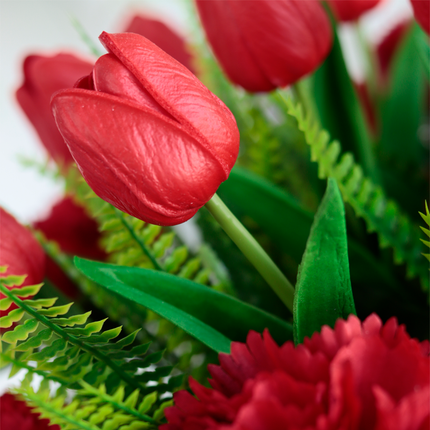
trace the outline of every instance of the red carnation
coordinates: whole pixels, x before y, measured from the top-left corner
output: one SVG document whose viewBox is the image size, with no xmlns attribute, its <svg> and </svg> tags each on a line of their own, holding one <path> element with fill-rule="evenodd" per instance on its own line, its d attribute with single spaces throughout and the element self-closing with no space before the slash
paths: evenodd
<svg viewBox="0 0 430 430">
<path fill-rule="evenodd" d="M 16 396 L 9 393 L 7 393 L 0 397 L 0 428 L 3 430 L 10 430 L 14 429 L 19 430 L 60 430 L 59 425 L 50 425 L 48 419 L 40 419 L 38 413 L 33 413 L 31 409 L 24 401 L 18 400 Z"/>
<path fill-rule="evenodd" d="M 376 315 L 371 315 L 362 324 L 356 316 L 350 316 L 347 321 L 338 320 L 334 330 L 327 326 L 297 347 L 288 341 L 280 348 L 266 330 L 262 336 L 255 332 L 249 332 L 246 344 L 232 342 L 231 355 L 219 354 L 220 366 L 210 365 L 212 389 L 206 388 L 190 378 L 190 385 L 197 398 L 184 390 L 174 394 L 175 406 L 167 409 L 166 414 L 169 423 L 162 426 L 161 430 L 290 430 L 421 430 L 428 429 L 430 424 L 429 355 L 429 341 L 420 343 L 408 335 L 402 325 L 398 326 L 396 319 L 392 318 L 384 326 Z"/>
</svg>

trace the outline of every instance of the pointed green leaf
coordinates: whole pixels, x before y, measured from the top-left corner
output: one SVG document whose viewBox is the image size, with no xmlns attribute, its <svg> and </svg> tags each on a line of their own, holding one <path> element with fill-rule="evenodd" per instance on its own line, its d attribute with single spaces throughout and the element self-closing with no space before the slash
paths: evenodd
<svg viewBox="0 0 430 430">
<path fill-rule="evenodd" d="M 53 307 L 46 309 L 42 309 L 38 310 L 38 313 L 45 316 L 52 317 L 57 317 L 55 316 L 66 314 L 69 310 L 73 303 L 70 303 L 65 305 Z"/>
<path fill-rule="evenodd" d="M 20 340 L 26 340 L 29 334 L 36 330 L 39 323 L 36 319 L 29 319 L 24 324 L 16 326 L 13 331 L 9 331 L 2 336 L 2 341 L 9 343 L 15 343 Z"/>
<path fill-rule="evenodd" d="M 80 270 L 98 283 L 132 300 L 137 302 L 138 293 L 150 296 L 154 299 L 160 301 L 165 305 L 173 307 L 217 331 L 235 341 L 245 341 L 248 333 L 251 329 L 261 333 L 267 327 L 277 342 L 284 342 L 292 337 L 292 326 L 281 319 L 232 297 L 186 279 L 153 270 L 117 266 L 77 259 L 75 263 Z M 141 304 L 155 310 L 146 302 L 141 294 Z M 170 313 L 173 309 L 166 310 L 168 315 L 176 321 L 181 321 Z M 127 296 L 124 289 L 127 285 Z"/>
<path fill-rule="evenodd" d="M 339 318 L 346 318 L 351 313 L 355 314 L 355 309 L 350 280 L 344 206 L 341 195 L 335 179 L 329 178 L 326 192 L 315 217 L 299 271 L 294 300 L 294 339 L 296 344 L 302 343 L 305 337 L 311 337 L 314 332 L 319 332 L 324 324 L 334 328 L 335 321 Z"/>
<path fill-rule="evenodd" d="M 81 259 L 76 257 L 76 266 L 91 279 L 110 290 L 141 305 L 145 306 L 178 326 L 188 333 L 218 352 L 229 352 L 231 341 L 219 332 L 193 316 L 170 304 L 160 299 L 146 293 L 137 288 L 128 285 L 120 281 L 118 277 L 117 269 L 123 270 L 132 283 L 139 282 L 138 276 L 145 272 L 150 272 L 150 275 L 155 274 L 167 276 L 172 276 L 154 271 L 135 268 L 112 265 L 105 265 L 99 266 L 99 263 Z M 161 290 L 158 276 L 154 279 L 148 278 L 148 286 Z M 172 277 L 183 282 L 191 282 L 180 278 Z"/>
</svg>

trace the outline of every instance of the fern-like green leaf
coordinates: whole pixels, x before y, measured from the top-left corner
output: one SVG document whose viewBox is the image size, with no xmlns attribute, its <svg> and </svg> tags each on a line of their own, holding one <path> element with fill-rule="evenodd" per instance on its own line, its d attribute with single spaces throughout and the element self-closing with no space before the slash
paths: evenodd
<svg viewBox="0 0 430 430">
<path fill-rule="evenodd" d="M 419 277 L 423 290 L 429 292 L 429 282 L 427 270 L 420 256 L 421 252 L 418 239 L 418 229 L 409 219 L 406 215 L 401 212 L 396 203 L 386 198 L 381 187 L 374 185 L 370 179 L 364 177 L 361 167 L 355 163 L 353 156 L 349 153 L 343 154 L 339 161 L 341 150 L 339 142 L 330 140 L 328 133 L 320 129 L 318 123 L 309 115 L 305 115 L 302 106 L 294 102 L 291 97 L 282 96 L 287 107 L 288 113 L 296 119 L 299 127 L 303 132 L 307 143 L 310 147 L 312 161 L 318 162 L 319 176 L 322 180 L 329 177 L 335 178 L 342 193 L 343 199 L 350 204 L 357 214 L 365 220 L 369 232 L 377 232 L 381 248 L 392 247 L 394 254 L 394 263 L 399 264 L 406 264 L 407 276 L 411 278 Z"/>
<path fill-rule="evenodd" d="M 112 390 L 123 384 L 130 389 L 144 392 L 149 382 L 158 382 L 161 377 L 153 372 L 147 372 L 148 379 L 135 379 L 135 373 L 140 369 L 144 369 L 160 360 L 163 354 L 159 351 L 148 353 L 149 344 L 135 346 L 128 350 L 124 349 L 135 341 L 136 333 L 131 334 L 115 343 L 113 339 L 120 335 L 121 327 L 105 331 L 101 329 L 106 320 L 87 322 L 89 314 L 58 318 L 56 316 L 67 314 L 71 304 L 63 306 L 51 306 L 56 300 L 43 299 L 21 300 L 17 295 L 16 288 L 9 290 L 0 278 L 0 292 L 17 305 L 18 309 L 12 311 L 2 320 L 7 325 L 14 321 L 15 327 L 1 335 L 0 339 L 5 347 L 2 354 L 2 361 L 13 363 L 16 368 L 20 368 L 20 363 L 33 368 L 35 372 L 40 372 L 50 380 L 51 376 L 66 381 L 66 386 L 75 388 L 80 380 L 89 380 L 97 386 L 105 382 Z"/>
<path fill-rule="evenodd" d="M 430 226 L 430 213 L 428 205 L 426 200 L 425 205 L 425 209 L 426 213 L 424 214 L 420 212 L 419 213 L 429 228 Z M 430 231 L 429 229 L 424 227 L 420 227 L 429 239 L 430 237 Z M 420 239 L 429 249 L 430 247 L 430 241 L 424 240 L 425 239 Z M 426 254 L 427 253 L 423 253 L 424 257 L 426 257 L 430 262 L 430 253 Z"/>
</svg>

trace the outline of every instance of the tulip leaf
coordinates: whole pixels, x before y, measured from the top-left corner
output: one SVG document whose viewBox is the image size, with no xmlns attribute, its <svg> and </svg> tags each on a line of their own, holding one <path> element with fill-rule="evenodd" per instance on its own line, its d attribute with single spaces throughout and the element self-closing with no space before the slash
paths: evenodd
<svg viewBox="0 0 430 430">
<path fill-rule="evenodd" d="M 89 261 L 75 257 L 75 265 L 88 277 L 99 284 L 123 297 L 140 304 L 148 308 L 177 325 L 196 338 L 217 351 L 226 351 L 226 341 L 245 341 L 250 329 L 261 332 L 267 327 L 276 341 L 282 343 L 292 338 L 292 326 L 281 319 L 232 297 L 192 281 L 162 272 L 147 269 L 128 267 Z"/>
<path fill-rule="evenodd" d="M 352 152 L 364 170 L 365 174 L 372 179 L 374 183 L 379 183 L 379 173 L 377 169 L 370 136 L 364 113 L 348 72 L 346 66 L 335 24 L 333 29 L 334 35 L 332 50 L 321 67 L 315 72 L 314 88 L 313 92 L 323 128 L 328 131 L 332 139 L 340 141 L 345 152 Z"/>
<path fill-rule="evenodd" d="M 422 47 L 418 42 L 422 42 L 426 46 L 426 41 L 419 39 L 423 32 L 417 24 L 412 26 L 400 44 L 391 64 L 388 86 L 390 90 L 381 103 L 381 136 L 379 144 L 380 158 L 384 163 L 382 172 L 385 188 L 389 196 L 395 198 L 405 210 L 415 217 L 417 207 L 421 206 L 422 196 L 428 194 L 428 182 L 422 179 L 421 172 L 425 170 L 428 163 L 428 154 L 420 140 L 419 128 L 425 115 L 426 72 L 420 52 Z"/>
<path fill-rule="evenodd" d="M 294 339 L 296 344 L 302 343 L 305 337 L 311 337 L 314 332 L 319 332 L 324 324 L 333 327 L 338 318 L 347 318 L 349 314 L 356 314 L 351 285 L 349 270 L 345 215 L 344 207 L 340 191 L 335 180 L 329 178 L 326 192 L 315 217 L 300 267 L 295 292 L 293 317 Z"/>
</svg>

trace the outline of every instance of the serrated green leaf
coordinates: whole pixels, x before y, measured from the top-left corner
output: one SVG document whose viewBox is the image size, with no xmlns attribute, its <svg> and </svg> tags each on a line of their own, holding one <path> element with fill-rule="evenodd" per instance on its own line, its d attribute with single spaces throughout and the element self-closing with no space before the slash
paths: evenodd
<svg viewBox="0 0 430 430">
<path fill-rule="evenodd" d="M 67 313 L 72 305 L 74 303 L 70 303 L 65 305 L 53 307 L 46 309 L 41 309 L 37 312 L 41 315 L 49 317 L 55 317 L 59 315 L 63 315 Z"/>
<path fill-rule="evenodd" d="M 5 277 L 0 277 L 0 280 L 3 285 L 8 286 L 20 286 L 24 282 L 27 275 L 17 276 L 19 275 L 9 275 Z M 17 289 L 12 290 L 16 292 Z"/>
<path fill-rule="evenodd" d="M 34 319 L 29 319 L 24 324 L 16 326 L 13 331 L 9 331 L 2 336 L 2 341 L 9 343 L 15 343 L 18 341 L 27 339 L 28 335 L 36 330 L 38 326 L 39 322 Z"/>
<path fill-rule="evenodd" d="M 76 325 L 81 325 L 85 324 L 92 312 L 90 310 L 89 312 L 79 315 L 74 315 L 68 318 L 51 318 L 50 321 L 51 323 L 64 327 L 72 327 Z"/>
<path fill-rule="evenodd" d="M 140 393 L 138 389 L 136 389 L 132 394 L 128 396 L 123 405 L 131 409 L 134 409 L 138 400 L 139 396 L 139 392 Z"/>
<path fill-rule="evenodd" d="M 8 313 L 9 314 L 0 318 L 0 328 L 7 328 L 11 327 L 14 323 L 20 321 L 22 318 L 24 314 L 24 310 L 20 308 L 16 309 L 15 309 Z"/>
<path fill-rule="evenodd" d="M 139 406 L 138 411 L 141 414 L 146 414 L 157 400 L 157 392 L 153 392 L 146 396 L 145 396 Z"/>
<path fill-rule="evenodd" d="M 29 361 L 44 361 L 49 359 L 53 357 L 57 354 L 61 352 L 66 348 L 67 344 L 66 340 L 59 338 L 61 339 L 56 339 L 52 344 L 44 348 L 40 351 L 33 354 L 29 357 Z"/>
<path fill-rule="evenodd" d="M 18 297 L 23 298 L 34 296 L 39 292 L 43 285 L 43 283 L 42 283 L 34 285 L 28 286 L 27 286 L 20 288 L 16 288 L 9 291 L 12 294 Z"/>
<path fill-rule="evenodd" d="M 39 309 L 45 307 L 52 307 L 58 299 L 59 298 L 42 298 L 44 299 L 39 299 L 33 300 L 29 299 L 25 300 L 25 304 L 35 309 Z"/>
<path fill-rule="evenodd" d="M 53 334 L 52 330 L 50 329 L 45 329 L 41 331 L 40 331 L 37 335 L 20 344 L 16 347 L 15 348 L 16 351 L 28 351 L 26 350 L 37 348 L 42 345 L 43 342 L 49 340 Z"/>
<path fill-rule="evenodd" d="M 102 320 L 94 322 L 88 323 L 85 327 L 81 328 L 64 328 L 64 332 L 68 333 L 69 334 L 81 336 L 81 335 L 88 336 L 92 334 L 93 333 L 99 333 L 102 328 L 107 318 Z"/>
<path fill-rule="evenodd" d="M 9 308 L 13 302 L 12 299 L 8 298 L 5 298 L 0 300 L 0 311 L 4 311 L 8 309 L 10 309 Z"/>
<path fill-rule="evenodd" d="M 147 342 L 149 343 L 138 345 L 134 347 L 130 350 L 124 350 L 108 352 L 109 357 L 112 359 L 119 359 L 131 357 L 137 357 L 146 353 L 151 344 L 151 342 Z"/>
<path fill-rule="evenodd" d="M 131 345 L 135 340 L 138 333 L 139 333 L 140 329 L 138 329 L 115 343 L 110 343 L 106 345 L 102 346 L 99 347 L 100 350 L 106 350 L 113 351 L 115 352 L 120 350 L 127 346 Z"/>
<path fill-rule="evenodd" d="M 293 317 L 294 339 L 296 344 L 302 343 L 305 337 L 311 337 L 314 332 L 319 332 L 324 324 L 333 327 L 338 318 L 347 318 L 349 314 L 356 314 L 350 281 L 344 205 L 340 192 L 335 180 L 331 178 L 328 181 L 327 190 L 315 217 L 299 271 L 295 292 Z"/>
</svg>

